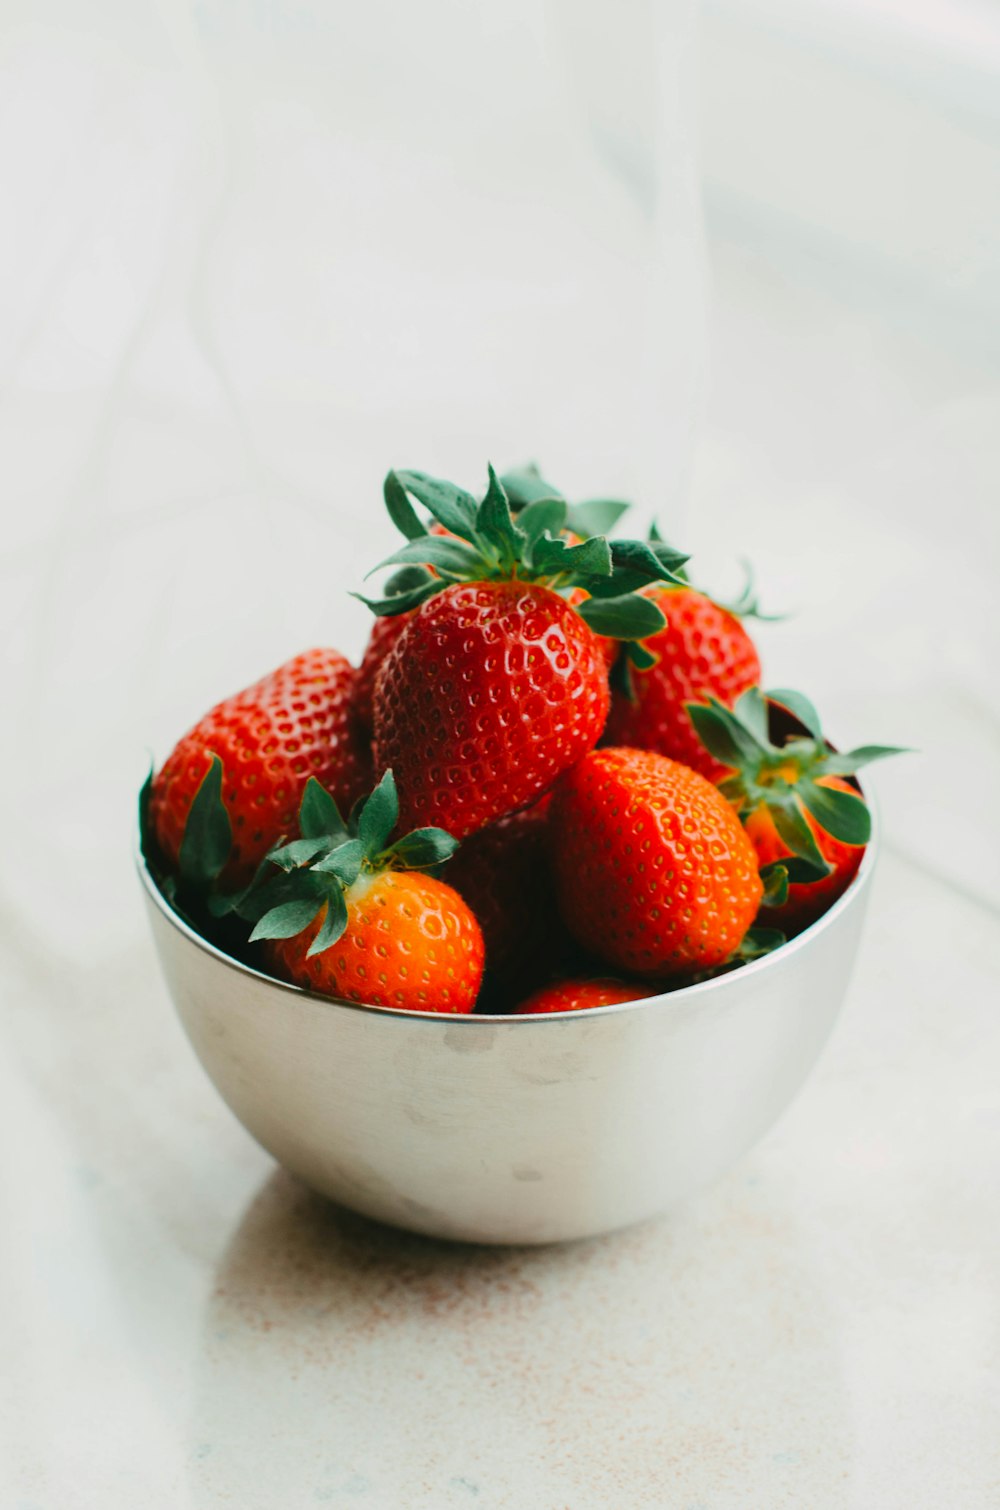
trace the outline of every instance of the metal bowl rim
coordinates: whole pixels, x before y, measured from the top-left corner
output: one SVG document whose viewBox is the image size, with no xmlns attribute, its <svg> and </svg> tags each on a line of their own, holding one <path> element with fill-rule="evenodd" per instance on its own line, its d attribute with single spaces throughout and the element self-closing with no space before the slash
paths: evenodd
<svg viewBox="0 0 1000 1510">
<path fill-rule="evenodd" d="M 297 998 L 326 1007 L 410 1022 L 426 1020 L 450 1026 L 461 1024 L 486 1026 L 553 1023 L 569 1020 L 592 1019 L 654 1007 L 664 1010 L 680 1006 L 693 998 L 731 988 L 736 980 L 742 981 L 780 967 L 782 961 L 810 946 L 811 942 L 855 902 L 867 884 L 875 864 L 879 840 L 878 812 L 869 792 L 864 794 L 872 819 L 871 835 L 856 875 L 842 895 L 814 923 L 773 952 L 738 969 L 706 981 L 630 1001 L 563 1012 L 532 1014 L 504 1014 L 446 1013 L 382 1007 L 373 1004 L 352 1002 L 308 991 L 236 960 L 202 937 L 175 912 L 161 892 L 149 870 L 137 835 L 133 855 L 142 885 L 160 911 L 184 939 L 234 972 L 257 980 L 293 999 Z"/>
</svg>

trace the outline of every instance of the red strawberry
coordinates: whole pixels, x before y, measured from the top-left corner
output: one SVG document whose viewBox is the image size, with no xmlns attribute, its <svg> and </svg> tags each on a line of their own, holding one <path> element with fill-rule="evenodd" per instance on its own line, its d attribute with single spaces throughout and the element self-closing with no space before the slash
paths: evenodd
<svg viewBox="0 0 1000 1510">
<path fill-rule="evenodd" d="M 363 726 L 370 730 L 373 724 L 374 712 L 374 695 L 376 679 L 383 662 L 412 618 L 414 610 L 400 615 L 376 617 L 373 622 L 368 642 L 357 675 L 354 694 L 354 704 L 356 715 Z"/>
<path fill-rule="evenodd" d="M 317 777 L 346 809 L 371 785 L 371 755 L 351 708 L 356 673 L 347 660 L 333 649 L 314 649 L 292 659 L 250 687 L 216 705 L 179 741 L 153 782 L 149 815 L 159 846 L 171 867 L 177 867 L 188 811 L 215 755 L 224 767 L 223 798 L 233 830 L 233 844 L 223 881 L 233 888 L 247 883 L 266 851 L 284 835 L 294 832 L 296 812 L 310 774 Z"/>
<path fill-rule="evenodd" d="M 606 744 L 650 749 L 691 766 L 715 782 L 725 774 L 725 768 L 703 747 L 684 705 L 713 698 L 730 707 L 746 689 L 760 682 L 760 664 L 754 645 L 738 617 L 700 592 L 688 587 L 649 590 L 667 619 L 663 628 L 643 642 L 645 649 L 659 658 L 647 669 L 629 667 L 632 696 L 615 689 L 604 740 Z"/>
<path fill-rule="evenodd" d="M 526 982 L 566 952 L 568 938 L 556 907 L 550 863 L 548 821 L 551 801 L 548 795 L 530 807 L 508 815 L 470 835 L 443 872 L 446 880 L 460 893 L 473 910 L 483 930 L 488 971 L 508 993 L 525 987 Z"/>
<path fill-rule="evenodd" d="M 406 1010 L 468 1013 L 474 1005 L 483 973 L 484 947 L 480 927 L 466 903 L 450 886 L 418 871 L 442 864 L 455 850 L 455 840 L 438 829 L 424 829 L 390 842 L 399 814 L 393 775 L 388 773 L 346 826 L 330 796 L 310 781 L 298 816 L 301 837 L 272 852 L 250 889 L 234 903 L 237 914 L 256 923 L 250 941 L 264 940 L 268 964 L 274 972 L 296 984 L 341 999 Z"/>
<path fill-rule="evenodd" d="M 613 966 L 646 976 L 663 977 L 712 968 L 731 958 L 741 945 L 757 911 L 762 892 L 754 850 L 731 807 L 712 784 L 690 768 L 652 752 L 615 748 L 593 751 L 561 779 L 553 803 L 554 864 L 560 909 L 570 930 L 582 945 Z"/>
<path fill-rule="evenodd" d="M 440 822 L 460 838 L 530 802 L 549 787 L 558 775 L 595 744 L 606 720 L 608 697 L 606 668 L 597 635 L 629 636 L 654 632 L 663 622 L 658 608 L 632 591 L 644 581 L 663 579 L 682 558 L 665 546 L 595 537 L 573 546 L 562 537 L 568 513 L 563 499 L 541 498 L 523 508 L 515 523 L 504 491 L 491 467 L 489 489 L 480 503 L 456 487 L 415 473 L 388 474 L 385 491 L 390 512 L 409 542 L 385 563 L 410 567 L 405 581 L 371 607 L 381 614 L 415 611 L 384 660 L 375 685 L 374 723 L 377 764 L 395 770 L 407 823 Z M 456 538 L 430 539 L 406 494 L 419 499 Z M 574 609 L 561 593 L 585 588 L 589 597 Z"/>
<path fill-rule="evenodd" d="M 390 617 L 384 616 L 375 618 L 359 669 L 355 692 L 355 710 L 365 728 L 370 729 L 373 724 L 373 704 L 376 678 L 383 662 L 413 615 L 413 610 Z M 609 671 L 616 661 L 620 647 L 620 641 L 599 635 L 598 641 Z M 419 567 L 412 576 L 413 569 L 405 569 L 396 577 L 396 588 L 401 591 L 420 577 Z M 583 588 L 575 588 L 566 594 L 566 601 L 575 608 L 590 596 Z M 429 536 L 458 539 L 452 532 L 435 522 L 428 529 Z M 573 531 L 564 530 L 563 536 L 569 545 L 583 544 L 583 538 Z M 625 506 L 614 505 L 615 510 Z"/>
<path fill-rule="evenodd" d="M 412 824 L 438 823 L 461 838 L 537 797 L 571 764 L 595 745 L 606 720 L 609 696 L 605 668 L 595 633 L 560 596 L 547 588 L 513 581 L 450 585 L 420 608 L 383 664 L 375 690 L 376 757 L 380 770 L 392 766 L 399 783 L 405 822 Z"/>
<path fill-rule="evenodd" d="M 517 1015 L 528 1015 L 581 1010 L 643 999 L 650 995 L 649 987 L 632 984 L 611 978 L 560 981 L 533 993 L 514 1010 Z"/>
<path fill-rule="evenodd" d="M 793 881 L 788 884 L 786 900 L 779 906 L 761 908 L 760 922 L 781 929 L 788 935 L 798 933 L 829 908 L 853 880 L 865 851 L 865 845 L 845 843 L 825 831 L 807 810 L 803 816 L 822 857 L 829 867 L 829 873 L 811 882 Z M 772 814 L 763 803 L 746 814 L 745 827 L 757 854 L 761 870 L 778 862 L 792 859 L 794 853 L 780 838 Z M 846 781 L 836 776 L 820 776 L 816 782 L 817 786 L 842 792 L 857 802 L 859 793 Z"/>
<path fill-rule="evenodd" d="M 771 741 L 768 703 L 757 688 L 746 691 L 731 710 L 716 700 L 708 706 L 689 704 L 691 718 L 708 751 L 731 772 L 720 782 L 720 789 L 738 812 L 755 847 L 767 889 L 761 920 L 788 933 L 798 932 L 825 911 L 854 878 L 870 835 L 870 816 L 860 792 L 843 779 L 874 760 L 897 752 L 893 747 L 869 746 L 836 754 L 824 738 L 815 707 L 802 694 L 785 689 L 767 694 L 778 712 L 787 710 L 806 734 L 793 734 L 778 745 Z"/>
</svg>

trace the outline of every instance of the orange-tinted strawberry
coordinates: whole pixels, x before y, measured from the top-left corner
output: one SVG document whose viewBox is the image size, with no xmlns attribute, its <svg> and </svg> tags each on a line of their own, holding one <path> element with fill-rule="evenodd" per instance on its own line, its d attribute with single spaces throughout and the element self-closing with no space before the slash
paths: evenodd
<svg viewBox="0 0 1000 1510">
<path fill-rule="evenodd" d="M 384 490 L 390 513 L 409 541 L 383 564 L 408 568 L 406 582 L 393 581 L 386 597 L 370 604 L 379 615 L 415 611 L 382 663 L 374 690 L 374 728 L 377 765 L 395 770 L 405 821 L 441 823 L 461 838 L 538 797 L 569 766 L 596 743 L 607 717 L 607 672 L 597 635 L 627 638 L 654 632 L 664 621 L 657 606 L 633 591 L 644 582 L 666 579 L 683 558 L 664 545 L 593 537 L 575 546 L 563 538 L 568 516 L 565 500 L 544 497 L 526 505 L 514 521 L 505 492 L 491 467 L 488 491 L 480 502 L 453 485 L 415 473 L 389 473 Z M 412 493 L 455 538 L 431 538 L 410 501 Z M 563 594 L 583 587 L 589 596 L 574 609 Z"/>
<path fill-rule="evenodd" d="M 315 649 L 297 656 L 251 686 L 215 706 L 178 743 L 153 781 L 149 812 L 156 839 L 169 865 L 176 868 L 191 804 L 216 755 L 223 767 L 222 797 L 232 826 L 233 841 L 224 881 L 234 887 L 247 883 L 266 851 L 284 835 L 293 833 L 298 808 L 309 776 L 315 776 L 346 810 L 371 786 L 371 757 L 368 743 L 358 725 L 352 703 L 356 671 L 345 658 L 333 649 Z"/>
<path fill-rule="evenodd" d="M 744 691 L 760 682 L 760 663 L 753 643 L 738 616 L 691 587 L 648 589 L 667 619 L 662 629 L 642 643 L 646 651 L 658 658 L 649 668 L 629 667 L 629 693 L 615 688 L 604 743 L 650 749 L 693 767 L 715 782 L 726 772 L 703 746 L 693 726 L 685 704 L 715 699 L 730 707 Z"/>
<path fill-rule="evenodd" d="M 865 844 L 848 844 L 826 832 L 809 812 L 802 814 L 823 859 L 829 867 L 829 873 L 811 882 L 789 881 L 786 900 L 779 906 L 761 908 L 760 917 L 762 923 L 781 928 L 788 936 L 799 932 L 829 908 L 853 880 L 865 852 Z M 762 803 L 745 815 L 745 827 L 757 854 L 761 871 L 777 862 L 791 860 L 794 852 L 780 839 L 774 818 L 766 805 Z M 857 801 L 859 793 L 846 781 L 836 776 L 820 776 L 816 782 L 817 786 L 841 791 Z"/>
<path fill-rule="evenodd" d="M 610 978 L 593 978 L 589 979 L 561 981 L 537 991 L 514 1008 L 517 1015 L 530 1015 L 583 1010 L 642 999 L 650 995 L 649 987 Z"/>
<path fill-rule="evenodd" d="M 579 943 L 610 965 L 644 976 L 663 978 L 711 968 L 731 958 L 740 947 L 758 909 L 762 891 L 754 850 L 731 807 L 712 784 L 693 769 L 652 752 L 610 747 L 592 752 L 561 779 L 553 801 L 554 862 L 560 911 Z"/>
<path fill-rule="evenodd" d="M 300 837 L 272 851 L 248 891 L 233 900 L 232 911 L 255 924 L 250 941 L 263 941 L 269 968 L 296 984 L 349 1001 L 399 1009 L 436 1012 L 471 1012 L 483 974 L 484 950 L 481 930 L 470 908 L 449 885 L 419 871 L 440 865 L 455 852 L 455 839 L 438 829 L 423 829 L 391 841 L 399 813 L 393 774 L 388 773 L 345 825 L 331 797 L 316 782 L 309 782 L 299 814 Z"/>
<path fill-rule="evenodd" d="M 309 950 L 327 917 L 326 905 L 302 933 L 287 939 L 268 941 L 265 947 L 269 966 L 276 974 L 303 987 L 344 1000 L 404 1010 L 455 1013 L 469 1013 L 475 1003 L 483 973 L 484 949 L 481 931 L 467 903 L 447 884 L 416 872 L 391 870 L 362 875 L 344 892 L 348 923 L 335 944 L 310 957 Z"/>
<path fill-rule="evenodd" d="M 766 888 L 761 920 L 788 933 L 798 932 L 825 911 L 854 878 L 870 835 L 870 815 L 861 794 L 844 779 L 874 760 L 899 752 L 894 747 L 866 746 L 841 754 L 834 752 L 824 737 L 815 708 L 802 694 L 784 688 L 767 696 L 785 720 L 789 713 L 806 733 L 792 735 L 779 744 L 771 742 L 768 701 L 755 687 L 742 695 L 731 710 L 718 702 L 688 705 L 692 720 L 707 749 L 729 771 L 718 787 L 738 812 L 755 847 Z"/>
</svg>

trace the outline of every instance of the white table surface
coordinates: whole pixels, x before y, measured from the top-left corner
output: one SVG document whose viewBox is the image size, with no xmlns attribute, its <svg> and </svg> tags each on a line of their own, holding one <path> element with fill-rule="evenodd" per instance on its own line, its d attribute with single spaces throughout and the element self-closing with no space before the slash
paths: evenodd
<svg viewBox="0 0 1000 1510">
<path fill-rule="evenodd" d="M 780 1124 L 717 1186 L 666 1219 L 606 1239 L 542 1251 L 473 1251 L 388 1231 L 322 1203 L 277 1170 L 225 1110 L 193 1058 L 159 980 L 130 862 L 131 808 L 147 745 L 158 752 L 214 698 L 315 639 L 360 650 L 366 615 L 327 596 L 371 554 L 354 505 L 330 510 L 270 470 L 191 351 L 162 349 L 183 323 L 160 286 L 153 320 L 129 328 L 88 409 L 39 377 L 70 272 L 54 265 L 20 334 L 0 430 L 13 495 L 0 544 L 5 722 L 0 904 L 2 1242 L 0 1246 L 0 1503 L 12 1510 L 266 1510 L 354 1504 L 370 1510 L 598 1510 L 665 1505 L 674 1510 L 983 1510 L 1000 1502 L 1000 1095 L 1000 702 L 996 680 L 1000 365 L 991 349 L 883 316 L 863 289 L 835 292 L 811 266 L 713 222 L 712 396 L 683 538 L 726 583 L 734 548 L 755 556 L 769 603 L 798 609 L 795 621 L 760 631 L 769 682 L 809 687 L 839 741 L 885 740 L 920 749 L 877 774 L 887 836 L 860 961 L 841 1023 L 812 1080 Z M 293 519 L 310 534 L 296 594 L 279 594 L 254 618 L 216 563 L 237 536 L 243 572 L 267 580 Z M 187 364 L 194 399 L 182 419 L 142 374 Z M 203 633 L 204 607 L 241 633 Z"/>
</svg>

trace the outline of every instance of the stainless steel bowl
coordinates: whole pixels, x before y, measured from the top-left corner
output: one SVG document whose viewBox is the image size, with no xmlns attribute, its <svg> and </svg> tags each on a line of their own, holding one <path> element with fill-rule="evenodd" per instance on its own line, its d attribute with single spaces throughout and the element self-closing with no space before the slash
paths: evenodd
<svg viewBox="0 0 1000 1510">
<path fill-rule="evenodd" d="M 376 1219 L 438 1237 L 486 1243 L 542 1243 L 593 1235 L 643 1220 L 666 1209 L 722 1174 L 768 1129 L 800 1089 L 833 1027 L 855 959 L 877 847 L 875 832 L 857 876 L 845 894 L 816 924 L 774 954 L 717 979 L 645 1000 L 581 1012 L 534 1017 L 445 1016 L 366 1007 L 312 995 L 239 964 L 201 939 L 167 906 L 141 858 L 138 862 L 155 941 L 171 996 L 202 1065 L 238 1119 L 280 1163 L 335 1201 Z"/>
</svg>

